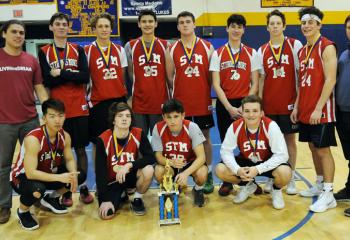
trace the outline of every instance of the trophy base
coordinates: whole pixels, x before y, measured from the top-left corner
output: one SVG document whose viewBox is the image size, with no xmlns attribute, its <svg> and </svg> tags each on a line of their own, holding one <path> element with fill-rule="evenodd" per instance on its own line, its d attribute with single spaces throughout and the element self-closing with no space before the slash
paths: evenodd
<svg viewBox="0 0 350 240">
<path fill-rule="evenodd" d="M 159 225 L 161 226 L 172 225 L 181 224 L 181 222 L 179 218 L 174 218 L 176 219 L 167 219 L 159 220 Z"/>
</svg>

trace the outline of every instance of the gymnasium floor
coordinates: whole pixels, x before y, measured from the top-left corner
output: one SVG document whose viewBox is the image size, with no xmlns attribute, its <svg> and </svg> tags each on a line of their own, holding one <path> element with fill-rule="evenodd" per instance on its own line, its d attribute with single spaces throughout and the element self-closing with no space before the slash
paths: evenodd
<svg viewBox="0 0 350 240">
<path fill-rule="evenodd" d="M 308 206 L 316 199 L 308 198 L 303 198 L 297 195 L 291 196 L 284 194 L 286 206 L 282 211 L 273 209 L 270 198 L 268 194 L 254 196 L 242 204 L 231 203 L 235 193 L 227 197 L 219 197 L 217 193 L 218 187 L 217 185 L 213 193 L 205 196 L 207 202 L 203 208 L 194 207 L 190 186 L 180 197 L 179 204 L 179 210 L 181 225 L 159 227 L 158 222 L 159 216 L 156 184 L 152 184 L 152 189 L 147 192 L 144 197 L 147 212 L 145 216 L 134 216 L 129 209 L 129 203 L 125 204 L 114 219 L 107 221 L 100 220 L 97 213 L 97 201 L 90 205 L 83 205 L 78 199 L 78 194 L 74 194 L 74 204 L 67 215 L 56 215 L 43 209 L 33 207 L 32 211 L 39 222 L 40 228 L 32 232 L 22 230 L 16 217 L 16 210 L 18 206 L 18 196 L 13 196 L 13 205 L 11 218 L 8 223 L 0 226 L 0 240 L 15 239 L 27 240 L 54 239 L 82 239 L 86 240 L 95 239 L 175 239 L 179 240 L 196 239 L 316 239 L 350 239 L 350 219 L 343 215 L 344 208 L 350 207 L 350 203 L 339 203 L 337 208 L 321 213 L 314 214 L 308 211 Z M 298 189 L 304 189 L 314 181 L 315 177 L 311 156 L 306 143 L 298 143 L 297 172 L 297 185 Z M 339 146 L 331 149 L 336 162 L 335 192 L 342 188 L 348 172 L 346 161 Z M 214 166 L 219 160 L 219 154 L 220 142 L 217 128 L 211 130 L 213 146 L 213 156 Z M 93 171 L 91 167 L 88 182 L 90 189 L 94 189 L 94 180 Z M 91 164 L 91 146 L 88 150 L 90 166 Z M 258 179 L 262 186 L 265 179 Z M 215 184 L 219 183 L 215 177 Z"/>
</svg>

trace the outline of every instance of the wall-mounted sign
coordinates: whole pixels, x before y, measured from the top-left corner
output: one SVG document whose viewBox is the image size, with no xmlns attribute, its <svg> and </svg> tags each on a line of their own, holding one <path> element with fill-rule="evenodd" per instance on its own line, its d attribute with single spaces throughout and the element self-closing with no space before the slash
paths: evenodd
<svg viewBox="0 0 350 240">
<path fill-rule="evenodd" d="M 27 4 L 44 4 L 53 3 L 56 1 L 54 0 L 0 0 L 0 5 L 10 5 Z"/>
<path fill-rule="evenodd" d="M 261 0 L 261 6 L 262 8 L 275 7 L 305 7 L 312 6 L 314 5 L 314 1 L 312 0 Z"/>
<path fill-rule="evenodd" d="M 156 14 L 157 15 L 171 15 L 172 13 L 172 5 L 171 0 L 146 0 L 148 1 L 142 0 L 122 0 L 122 15 L 125 16 L 138 16 L 138 15 L 140 11 L 145 9 L 149 9 L 153 10 Z"/>
</svg>

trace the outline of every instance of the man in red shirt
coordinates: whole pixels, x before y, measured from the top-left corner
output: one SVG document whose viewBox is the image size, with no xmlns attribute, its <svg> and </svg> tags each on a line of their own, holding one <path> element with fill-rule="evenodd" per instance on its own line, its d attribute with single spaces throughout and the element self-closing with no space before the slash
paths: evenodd
<svg viewBox="0 0 350 240">
<path fill-rule="evenodd" d="M 67 15 L 59 12 L 51 16 L 49 28 L 53 33 L 54 37 L 54 43 L 42 47 L 39 53 L 39 60 L 41 67 L 45 86 L 50 89 L 50 97 L 63 101 L 66 111 L 66 119 L 62 128 L 69 133 L 72 139 L 72 146 L 76 152 L 80 181 L 85 182 L 87 175 L 88 162 L 85 147 L 89 144 L 88 127 L 88 107 L 86 99 L 86 85 L 89 81 L 89 72 L 85 53 L 83 48 L 76 44 L 71 43 L 67 41 L 69 26 L 69 19 Z M 80 200 L 84 203 L 88 204 L 93 202 L 93 198 L 85 184 L 80 187 Z M 67 192 L 63 197 L 62 201 L 65 206 L 69 207 L 73 204 L 71 192 Z"/>
<path fill-rule="evenodd" d="M 31 130 L 39 126 L 35 104 L 34 90 L 41 103 L 48 98 L 47 93 L 42 83 L 42 78 L 39 64 L 35 58 L 22 50 L 25 37 L 25 26 L 21 21 L 15 20 L 10 20 L 3 24 L 1 30 L 1 34 L 5 41 L 5 47 L 0 49 L 0 154 L 0 224 L 5 223 L 10 219 L 10 210 L 12 206 L 12 189 L 9 180 L 10 170 L 17 140 L 22 143 L 25 135 Z"/>
<path fill-rule="evenodd" d="M 195 19 L 192 13 L 185 11 L 177 15 L 177 27 L 182 37 L 172 44 L 167 51 L 166 60 L 166 65 L 169 87 L 171 90 L 171 96 L 179 100 L 183 103 L 186 115 L 186 119 L 193 121 L 200 127 L 206 139 L 204 145 L 206 156 L 206 161 L 209 171 L 208 178 L 203 190 L 204 193 L 212 193 L 214 188 L 211 169 L 212 155 L 212 147 L 209 132 L 210 128 L 214 126 L 214 122 L 212 114 L 211 89 L 211 79 L 209 69 L 210 58 L 214 50 L 213 46 L 207 41 L 196 36 L 195 33 Z"/>
<path fill-rule="evenodd" d="M 299 90 L 294 109 L 291 115 L 291 120 L 295 123 L 300 121 L 299 141 L 304 142 L 308 142 L 311 150 L 317 176 L 316 184 L 309 189 L 299 192 L 302 197 L 310 197 L 319 196 L 317 201 L 309 207 L 312 212 L 323 212 L 330 208 L 334 208 L 337 204 L 333 194 L 333 184 L 335 167 L 333 157 L 329 146 L 336 146 L 335 131 L 334 127 L 335 117 L 335 108 L 334 89 L 336 81 L 337 61 L 335 43 L 320 35 L 320 30 L 322 26 L 323 13 L 315 7 L 302 8 L 299 12 L 299 17 L 301 21 L 301 30 L 308 43 L 299 51 Z"/>
</svg>

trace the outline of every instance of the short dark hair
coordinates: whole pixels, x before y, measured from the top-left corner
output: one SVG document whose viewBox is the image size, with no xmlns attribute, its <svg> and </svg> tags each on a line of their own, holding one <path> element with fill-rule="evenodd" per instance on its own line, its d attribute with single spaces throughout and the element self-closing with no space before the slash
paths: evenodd
<svg viewBox="0 0 350 240">
<path fill-rule="evenodd" d="M 178 100 L 174 98 L 166 101 L 163 105 L 162 110 L 162 114 L 166 114 L 174 112 L 180 113 L 184 113 L 184 107 L 182 103 Z"/>
<path fill-rule="evenodd" d="M 49 24 L 49 25 L 53 26 L 54 21 L 57 19 L 62 19 L 66 20 L 69 25 L 69 19 L 68 15 L 61 12 L 56 12 L 58 13 L 53 14 L 50 19 Z"/>
<path fill-rule="evenodd" d="M 179 22 L 179 18 L 182 17 L 191 17 L 193 22 L 195 23 L 195 18 L 193 14 L 194 13 L 192 13 L 188 11 L 184 11 L 180 12 L 177 16 L 177 25 Z"/>
<path fill-rule="evenodd" d="M 247 103 L 259 103 L 261 111 L 262 109 L 262 105 L 263 103 L 261 98 L 255 95 L 250 95 L 246 96 L 244 99 L 243 97 L 241 104 L 242 102 L 242 109 L 244 109 L 244 105 Z"/>
<path fill-rule="evenodd" d="M 60 113 L 64 113 L 65 111 L 65 107 L 63 102 L 57 99 L 49 98 L 49 99 L 43 102 L 42 105 L 42 109 L 43 115 L 46 115 L 49 108 L 54 110 Z"/>
<path fill-rule="evenodd" d="M 350 16 L 349 14 L 345 20 L 344 24 L 347 25 L 347 24 L 350 20 Z"/>
<path fill-rule="evenodd" d="M 301 9 L 298 11 L 299 19 L 301 20 L 304 15 L 307 14 L 313 14 L 317 16 L 322 20 L 324 16 L 323 12 L 319 9 L 314 6 L 310 6 L 312 7 L 305 7 Z"/>
<path fill-rule="evenodd" d="M 24 29 L 25 32 L 25 25 L 22 21 L 15 19 L 11 19 L 13 20 L 9 20 L 5 22 L 4 22 L 0 30 L 1 37 L 2 37 L 2 33 L 6 33 L 8 29 L 11 25 L 16 24 L 22 26 Z"/>
<path fill-rule="evenodd" d="M 228 27 L 232 24 L 236 23 L 238 25 L 243 25 L 243 27 L 246 27 L 246 20 L 244 16 L 240 14 L 232 14 L 232 16 L 231 14 L 227 20 L 227 27 Z"/>
<path fill-rule="evenodd" d="M 267 25 L 269 25 L 270 18 L 273 16 L 277 16 L 281 18 L 282 20 L 283 26 L 287 25 L 286 24 L 286 20 L 285 15 L 281 12 L 278 10 L 276 9 L 272 11 L 273 12 L 268 13 L 266 17 L 267 19 Z"/>
<path fill-rule="evenodd" d="M 132 122 L 130 128 L 133 124 L 134 118 L 132 109 L 131 108 L 129 105 L 123 102 L 115 102 L 111 104 L 108 110 L 108 123 L 110 128 L 112 128 L 114 127 L 114 123 L 115 115 L 126 110 L 130 110 L 129 111 L 131 115 Z"/>
<path fill-rule="evenodd" d="M 157 22 L 157 17 L 154 11 L 150 9 L 144 9 L 146 10 L 141 10 L 138 16 L 138 22 L 140 22 L 141 18 L 144 16 L 149 15 L 153 17 L 155 22 Z"/>
<path fill-rule="evenodd" d="M 110 14 L 107 12 L 103 12 L 105 13 L 102 13 L 98 15 L 97 15 L 91 19 L 90 26 L 93 29 L 95 29 L 98 21 L 99 19 L 104 18 L 110 21 L 111 29 L 114 29 L 114 17 Z"/>
</svg>

